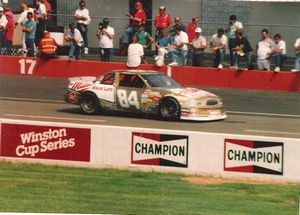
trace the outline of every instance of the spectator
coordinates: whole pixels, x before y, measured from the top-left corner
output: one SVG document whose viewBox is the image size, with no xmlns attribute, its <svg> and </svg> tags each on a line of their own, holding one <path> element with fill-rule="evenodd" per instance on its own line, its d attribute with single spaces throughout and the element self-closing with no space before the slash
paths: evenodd
<svg viewBox="0 0 300 215">
<path fill-rule="evenodd" d="M 34 13 L 34 12 L 33 8 L 29 8 L 27 3 L 23 2 L 20 4 L 20 8 L 22 11 L 22 13 L 20 14 L 18 19 L 16 23 L 15 22 L 16 27 L 17 25 L 21 25 L 22 27 L 24 26 L 26 21 L 27 21 L 27 13 L 29 12 Z M 23 32 L 22 37 L 22 48 L 24 52 L 26 50 L 25 33 L 26 32 Z"/>
<path fill-rule="evenodd" d="M 54 12 L 52 10 L 52 6 L 48 0 L 43 0 L 43 2 L 46 8 L 47 20 L 47 24 L 49 24 L 48 21 L 49 23 L 52 19 L 51 13 Z"/>
<path fill-rule="evenodd" d="M 179 17 L 175 17 L 174 22 L 175 23 L 172 27 L 169 32 L 172 38 L 176 37 L 175 36 L 175 28 L 177 27 L 182 31 L 186 32 L 186 26 L 181 22 L 181 18 Z"/>
<path fill-rule="evenodd" d="M 237 31 L 236 34 L 236 47 L 232 49 L 233 51 L 233 58 L 234 66 L 230 67 L 231 68 L 235 68 L 235 69 L 239 68 L 239 62 L 240 57 L 246 56 L 247 58 L 247 69 L 253 69 L 252 60 L 253 50 L 247 38 L 243 36 L 243 33 L 239 31 Z"/>
<path fill-rule="evenodd" d="M 22 30 L 25 34 L 25 41 L 27 49 L 27 56 L 32 57 L 34 57 L 35 53 L 35 41 L 36 27 L 36 23 L 33 18 L 33 14 L 32 12 L 28 12 L 27 15 L 27 19 L 28 19 L 25 23 L 25 24 Z"/>
<path fill-rule="evenodd" d="M 172 61 L 171 65 L 177 65 L 178 63 L 178 57 L 179 59 L 179 65 L 184 66 L 186 66 L 188 58 L 187 59 L 188 49 L 187 45 L 188 43 L 188 34 L 180 30 L 180 28 L 175 28 L 175 32 L 176 34 L 174 40 L 174 44 L 173 42 L 172 48 L 169 49 L 169 53 L 171 58 L 173 62 Z"/>
<path fill-rule="evenodd" d="M 234 66 L 234 52 L 233 48 L 237 47 L 236 46 L 236 33 L 237 31 L 242 32 L 243 28 L 243 26 L 241 22 L 237 21 L 237 19 L 236 15 L 230 15 L 229 20 L 229 24 L 227 29 L 226 30 L 228 33 L 228 47 L 230 52 L 230 56 L 231 66 Z"/>
<path fill-rule="evenodd" d="M 4 14 L 4 10 L 1 6 L 0 8 L 0 54 L 4 54 L 5 50 L 4 51 L 5 47 L 5 32 L 6 26 L 8 22 L 8 21 L 5 15 Z"/>
<path fill-rule="evenodd" d="M 40 40 L 39 47 L 39 52 L 38 54 L 41 59 L 44 60 L 52 59 L 57 57 L 57 53 L 56 53 L 58 45 L 55 40 L 55 39 L 50 37 L 50 33 L 46 31 L 44 34 L 44 37 Z"/>
<path fill-rule="evenodd" d="M 192 65 L 197 67 L 202 66 L 203 66 L 204 56 L 204 51 L 206 47 L 206 40 L 202 35 L 202 29 L 198 27 L 195 31 L 195 37 L 192 43 L 193 54 Z"/>
<path fill-rule="evenodd" d="M 295 72 L 299 72 L 300 70 L 300 36 L 296 41 L 294 45 L 295 50 L 296 52 L 295 67 L 295 68 L 290 71 Z"/>
<path fill-rule="evenodd" d="M 109 62 L 112 60 L 113 50 L 113 40 L 115 32 L 114 33 L 114 28 L 110 27 L 109 24 L 109 20 L 108 18 L 104 18 L 102 23 L 99 23 L 99 28 L 97 34 L 97 35 L 99 42 L 100 53 L 101 61 L 108 62 Z"/>
<path fill-rule="evenodd" d="M 210 48 L 211 48 L 213 53 L 215 53 L 214 66 L 220 68 L 218 69 L 223 69 L 224 57 L 226 49 L 227 42 L 228 40 L 224 33 L 224 29 L 221 28 L 217 30 L 217 34 L 214 34 L 211 39 L 210 42 Z"/>
<path fill-rule="evenodd" d="M 193 17 L 192 20 L 192 21 L 189 25 L 188 23 L 187 30 L 189 43 L 193 43 L 192 42 L 195 38 L 195 31 L 198 26 L 199 28 L 199 24 L 200 20 L 198 16 L 197 17 Z"/>
<path fill-rule="evenodd" d="M 284 60 L 287 58 L 286 43 L 286 42 L 281 39 L 281 35 L 280 34 L 276 34 L 275 36 L 274 34 L 274 42 L 275 40 L 274 48 L 272 52 L 273 56 L 275 60 L 275 67 L 274 71 L 276 72 L 280 72 L 278 71 L 282 70 Z"/>
<path fill-rule="evenodd" d="M 149 33 L 145 31 L 145 27 L 144 25 L 140 25 L 138 30 L 135 35 L 139 38 L 139 43 L 144 47 L 142 48 L 147 48 L 151 47 L 151 45 L 154 41 L 154 40 Z"/>
<path fill-rule="evenodd" d="M 257 54 L 257 60 L 258 70 L 270 70 L 270 57 L 272 53 L 272 48 L 273 50 L 274 45 L 273 41 L 269 38 L 268 30 L 267 29 L 263 29 L 261 32 L 261 35 L 262 39 L 258 42 L 257 47 L 257 51 L 256 56 Z"/>
<path fill-rule="evenodd" d="M 133 42 L 129 45 L 128 50 L 127 66 L 130 67 L 138 67 L 141 63 L 144 56 L 144 51 L 143 46 L 139 43 L 139 39 L 138 37 L 134 35 L 133 38 Z"/>
<path fill-rule="evenodd" d="M 0 0 L 0 7 L 5 8 L 6 8 L 8 4 L 8 0 Z"/>
<path fill-rule="evenodd" d="M 159 37 L 155 45 L 156 45 L 156 49 L 158 50 L 158 55 L 155 57 L 156 65 L 160 67 L 163 65 L 164 65 L 164 60 L 165 56 L 168 52 L 169 48 L 171 47 L 172 41 L 170 37 L 169 38 L 169 34 L 168 30 L 165 29 L 163 32 L 161 37 Z"/>
<path fill-rule="evenodd" d="M 81 7 L 75 11 L 75 18 L 77 21 L 77 28 L 80 32 L 82 36 L 84 43 L 84 47 L 81 48 L 84 48 L 84 54 L 88 54 L 88 34 L 88 24 L 89 24 L 91 20 L 89 14 L 89 10 L 86 8 L 84 7 L 86 6 L 85 1 L 81 0 L 79 3 L 79 7 Z"/>
<path fill-rule="evenodd" d="M 9 11 L 5 14 L 8 21 L 8 22 L 5 29 L 6 32 L 5 37 L 5 46 L 6 54 L 11 55 L 12 55 L 13 51 L 13 40 L 15 25 L 15 20 L 13 19 L 14 15 L 11 11 Z"/>
<path fill-rule="evenodd" d="M 43 0 L 36 0 L 37 10 L 37 19 L 38 17 L 36 33 L 35 38 L 35 45 L 38 46 L 41 39 L 44 35 L 44 31 L 46 30 L 46 23 L 47 13 L 45 3 L 44 5 Z"/>
<path fill-rule="evenodd" d="M 166 7 L 164 6 L 160 6 L 159 10 L 159 14 L 155 16 L 155 24 L 156 30 L 155 37 L 156 39 L 161 36 L 162 36 L 162 32 L 166 29 L 167 30 L 169 30 L 172 24 L 172 21 L 170 16 L 166 11 Z"/>
<path fill-rule="evenodd" d="M 72 24 L 69 24 L 69 28 L 67 37 L 65 37 L 65 40 L 69 42 L 70 42 L 69 57 L 69 61 L 70 61 L 75 57 L 76 60 L 80 60 L 81 56 L 80 54 L 80 50 L 83 45 L 83 39 L 81 34 L 79 30 L 77 29 L 75 24 L 74 23 L 70 23 Z"/>
<path fill-rule="evenodd" d="M 143 11 L 143 6 L 141 2 L 138 2 L 135 4 L 136 8 L 136 12 L 134 16 L 133 16 L 128 13 L 126 13 L 126 16 L 128 16 L 132 22 L 130 26 L 126 29 L 124 35 L 124 39 L 123 41 L 125 46 L 128 47 L 128 45 L 130 41 L 130 35 L 134 35 L 138 30 L 139 26 L 143 24 L 144 26 L 146 22 L 146 14 L 144 10 Z"/>
</svg>

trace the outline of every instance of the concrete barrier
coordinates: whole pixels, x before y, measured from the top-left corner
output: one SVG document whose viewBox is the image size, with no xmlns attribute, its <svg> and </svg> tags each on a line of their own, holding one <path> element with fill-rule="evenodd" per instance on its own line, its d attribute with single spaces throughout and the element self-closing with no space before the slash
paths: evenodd
<svg viewBox="0 0 300 215">
<path fill-rule="evenodd" d="M 164 73 L 168 73 L 173 78 L 184 85 L 221 87 L 230 88 L 265 90 L 270 90 L 294 92 L 300 92 L 300 73 L 284 72 L 277 73 L 270 71 L 259 71 L 255 70 L 247 71 L 240 71 L 233 69 L 222 69 L 202 67 L 168 67 L 164 66 L 159 68 L 157 66 L 148 64 L 142 64 L 137 69 L 156 70 Z M 65 59 L 58 59 L 46 61 L 42 61 L 39 59 L 19 57 L 0 56 L 0 74 L 21 75 L 52 77 L 59 77 L 64 78 L 78 76 L 99 76 L 104 73 L 112 70 L 123 69 L 128 69 L 125 63 L 88 61 L 84 60 L 70 62 Z"/>
<path fill-rule="evenodd" d="M 16 120 L 0 119 L 1 127 L 0 158 L 7 160 L 18 160 L 32 162 L 93 167 L 131 168 L 142 170 L 173 172 L 234 178 L 261 180 L 271 180 L 300 182 L 300 166 L 298 165 L 300 149 L 300 139 L 227 134 L 170 130 L 126 127 L 75 124 Z"/>
</svg>

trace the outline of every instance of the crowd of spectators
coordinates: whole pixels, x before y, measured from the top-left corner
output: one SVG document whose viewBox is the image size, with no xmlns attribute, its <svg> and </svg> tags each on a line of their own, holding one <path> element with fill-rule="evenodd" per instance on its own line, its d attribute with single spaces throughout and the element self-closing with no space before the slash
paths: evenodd
<svg viewBox="0 0 300 215">
<path fill-rule="evenodd" d="M 120 45 L 121 53 L 128 56 L 128 60 L 127 65 L 136 67 L 141 63 L 145 62 L 144 53 L 144 49 L 151 49 L 154 45 L 156 52 L 155 61 L 158 66 L 162 66 L 165 62 L 164 58 L 168 56 L 171 61 L 170 65 L 177 65 L 186 66 L 191 58 L 193 66 L 205 66 L 205 50 L 209 48 L 212 54 L 214 67 L 221 69 L 225 66 L 236 69 L 241 69 L 240 64 L 241 59 L 245 59 L 246 66 L 242 69 L 254 69 L 254 58 L 256 59 L 257 69 L 262 70 L 271 70 L 271 60 L 275 64 L 274 71 L 278 72 L 283 70 L 284 61 L 287 59 L 286 43 L 278 33 L 274 35 L 274 41 L 270 38 L 268 29 L 261 29 L 261 38 L 253 49 L 246 36 L 242 23 L 238 20 L 236 15 L 230 15 L 227 29 L 220 28 L 207 40 L 203 35 L 203 30 L 198 16 L 193 17 L 190 23 L 184 25 L 180 17 L 175 17 L 173 21 L 165 6 L 160 6 L 154 20 L 155 33 L 153 38 L 149 32 L 145 31 L 146 15 L 142 2 L 135 3 L 135 14 L 125 13 L 131 22 L 124 31 Z M 57 44 L 49 40 L 50 36 L 46 30 L 47 24 L 47 20 L 51 19 L 51 6 L 47 0 L 35 0 L 35 8 L 30 8 L 27 3 L 21 3 L 20 8 L 22 12 L 19 16 L 18 20 L 14 21 L 14 16 L 8 5 L 8 0 L 1 0 L 0 11 L 0 48 L 1 54 L 12 55 L 13 46 L 12 42 L 15 26 L 20 25 L 22 28 L 22 50 L 29 56 L 41 55 L 38 50 L 43 50 L 51 45 L 51 50 L 57 50 Z M 91 20 L 86 4 L 84 0 L 79 0 L 79 7 L 75 12 L 74 17 L 76 22 L 69 24 L 68 32 L 64 39 L 70 44 L 69 53 L 69 60 L 75 59 L 78 60 L 81 58 L 81 53 L 88 54 L 88 26 Z M 115 31 L 113 27 L 109 25 L 109 19 L 105 18 L 99 24 L 99 28 L 96 33 L 96 37 L 99 41 L 99 53 L 101 61 L 112 62 L 113 50 L 113 42 Z M 300 38 L 298 38 L 294 45 L 296 53 L 295 67 L 292 71 L 300 71 Z M 224 60 L 227 49 L 230 54 L 230 65 L 225 64 Z M 44 48 L 42 44 L 46 44 Z"/>
</svg>

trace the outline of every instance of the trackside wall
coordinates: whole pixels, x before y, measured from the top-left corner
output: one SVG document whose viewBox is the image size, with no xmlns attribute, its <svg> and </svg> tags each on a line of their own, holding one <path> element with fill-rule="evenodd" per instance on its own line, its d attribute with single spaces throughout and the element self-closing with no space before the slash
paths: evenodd
<svg viewBox="0 0 300 215">
<path fill-rule="evenodd" d="M 197 132 L 155 129 L 76 124 L 0 119 L 1 127 L 0 158 L 6 160 L 18 160 L 24 162 L 34 162 L 52 164 L 93 167 L 99 168 L 104 167 L 171 172 L 177 172 L 187 174 L 191 174 L 239 178 L 244 179 L 289 181 L 300 182 L 300 169 L 298 156 L 300 152 L 300 139 L 241 135 Z"/>
<path fill-rule="evenodd" d="M 204 67 L 200 68 L 192 67 L 180 67 L 182 66 L 170 67 L 164 66 L 160 68 L 154 65 L 148 64 L 142 64 L 137 69 L 155 70 L 167 73 L 173 78 L 184 85 L 221 87 L 245 89 L 268 90 L 273 90 L 295 92 L 300 92 L 300 73 L 285 72 L 275 73 L 271 71 L 258 71 L 254 70 L 248 71 L 240 71 L 232 69 L 224 69 L 208 68 Z M 110 62 L 110 63 L 82 60 L 69 62 L 64 59 L 59 59 L 47 61 L 42 61 L 38 59 L 31 58 L 17 57 L 0 56 L 0 74 L 4 74 L 30 76 L 59 77 L 63 78 L 79 76 L 98 76 L 108 71 L 120 69 L 128 69 L 125 63 Z"/>
</svg>

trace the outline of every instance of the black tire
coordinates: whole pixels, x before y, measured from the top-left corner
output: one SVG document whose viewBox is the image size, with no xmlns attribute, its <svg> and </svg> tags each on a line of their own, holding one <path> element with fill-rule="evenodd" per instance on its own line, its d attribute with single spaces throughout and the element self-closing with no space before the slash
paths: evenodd
<svg viewBox="0 0 300 215">
<path fill-rule="evenodd" d="M 91 92 L 85 92 L 81 95 L 80 100 L 80 106 L 83 112 L 87 114 L 93 115 L 98 113 L 100 110 L 100 105 L 99 100 L 95 94 Z"/>
<path fill-rule="evenodd" d="M 179 120 L 180 118 L 181 113 L 181 109 L 180 105 L 176 99 L 174 98 L 169 97 L 164 99 L 163 99 L 160 104 L 159 111 L 160 116 L 164 119 L 169 120 Z"/>
</svg>

